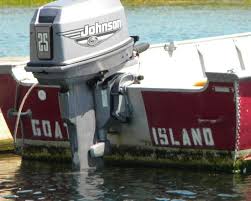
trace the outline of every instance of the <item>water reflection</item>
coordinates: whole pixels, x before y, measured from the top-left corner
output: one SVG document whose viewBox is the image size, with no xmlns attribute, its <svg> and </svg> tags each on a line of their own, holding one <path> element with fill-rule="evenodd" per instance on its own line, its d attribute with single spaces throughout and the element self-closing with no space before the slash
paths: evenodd
<svg viewBox="0 0 251 201">
<path fill-rule="evenodd" d="M 59 163 L 55 164 L 30 161 L 23 161 L 18 157 L 9 155 L 5 157 L 0 157 L 0 200 L 60 200 L 104 200 L 108 201 L 115 200 L 182 200 L 251 200 L 251 176 L 245 176 L 226 174 L 218 174 L 206 172 L 198 172 L 183 170 L 140 168 L 129 168 L 107 167 L 105 169 L 97 171 L 93 170 L 87 170 L 80 172 L 76 172 L 72 171 L 71 164 L 63 164 Z"/>
<path fill-rule="evenodd" d="M 20 157 L 15 156 L 11 155 L 7 155 L 3 156 L 0 155 L 0 197 L 2 194 L 7 195 L 11 195 L 13 190 L 14 191 L 18 189 L 17 188 L 15 184 L 15 176 L 17 171 L 19 170 L 21 163 Z M 0 199 L 1 201 L 1 197 Z"/>
</svg>

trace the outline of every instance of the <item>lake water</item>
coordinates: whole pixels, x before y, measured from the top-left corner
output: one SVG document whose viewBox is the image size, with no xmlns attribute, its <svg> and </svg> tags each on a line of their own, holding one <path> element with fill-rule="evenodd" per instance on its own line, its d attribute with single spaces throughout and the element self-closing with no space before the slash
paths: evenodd
<svg viewBox="0 0 251 201">
<path fill-rule="evenodd" d="M 130 168 L 106 167 L 105 169 L 97 171 L 93 170 L 87 170 L 79 172 L 74 172 L 69 164 L 57 164 L 23 161 L 18 157 L 9 155 L 4 158 L 0 158 L 0 200 L 44 200 L 49 201 L 72 200 L 77 201 L 79 200 L 90 201 L 94 200 L 105 201 L 183 201 L 188 200 L 207 201 L 236 200 L 251 200 L 251 176 L 245 176 L 226 174 L 219 174 L 207 172 L 200 172 L 185 170 L 159 169 L 145 168 Z"/>
<path fill-rule="evenodd" d="M 101 171 L 89 170 L 78 172 L 74 172 L 69 164 L 57 164 L 23 161 L 18 157 L 11 155 L 4 157 L 0 155 L 0 200 L 44 200 L 48 201 L 53 200 L 57 201 L 62 200 L 104 200 L 109 201 L 150 200 L 165 201 L 170 200 L 174 201 L 193 200 L 251 200 L 251 176 L 243 175 L 219 174 L 207 172 L 200 172 L 184 170 L 141 168 L 129 168 L 107 167 Z M 251 31 L 251 7 L 246 8 L 238 7 L 214 7 L 192 6 L 190 7 L 159 7 L 149 8 L 145 7 L 137 8 L 126 8 L 127 12 L 130 35 L 140 35 L 142 41 L 147 41 L 151 43 L 159 43 L 174 40 L 179 40 L 213 36 Z M 17 9 L 19 8 L 4 9 L 0 9 L 0 57 L 7 56 L 25 56 L 29 55 L 29 43 L 28 35 L 29 22 L 34 10 L 33 8 Z"/>
<path fill-rule="evenodd" d="M 247 32 L 251 31 L 251 7 L 224 7 L 191 6 L 187 7 L 156 7 L 126 8 L 126 11 L 128 18 L 129 31 L 131 35 L 139 35 L 142 41 L 153 43 L 158 43 L 171 41 L 197 38 L 244 32 Z M 21 9 L 17 8 L 5 9 L 0 9 L 0 56 L 20 56 L 29 55 L 29 23 L 35 9 L 31 8 Z"/>
</svg>

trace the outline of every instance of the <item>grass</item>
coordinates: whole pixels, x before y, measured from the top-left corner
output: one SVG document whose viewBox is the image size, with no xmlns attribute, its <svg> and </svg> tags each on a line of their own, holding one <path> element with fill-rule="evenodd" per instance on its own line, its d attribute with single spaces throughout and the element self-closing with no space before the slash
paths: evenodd
<svg viewBox="0 0 251 201">
<path fill-rule="evenodd" d="M 33 6 L 37 6 L 45 4 L 52 1 L 48 0 L 0 0 L 0 7 L 4 7 L 6 6 L 10 7 L 19 6 L 28 7 Z"/>
<path fill-rule="evenodd" d="M 6 153 L 13 152 L 14 150 L 13 140 L 12 139 L 8 139 L 6 140 L 0 140 L 0 154 L 2 153 Z"/>
<path fill-rule="evenodd" d="M 190 5 L 240 5 L 244 6 L 247 5 L 251 5 L 251 0 L 121 0 L 122 4 L 126 6 L 151 6 L 172 5 L 179 5 L 183 6 Z M 21 6 L 25 7 L 36 6 L 42 5 L 52 1 L 53 0 L 0 0 L 0 7 L 8 7 Z"/>
<path fill-rule="evenodd" d="M 243 6 L 247 5 L 251 5 L 251 0 L 122 0 L 122 3 L 127 6 L 137 6 L 141 5 L 150 6 L 162 6 L 166 5 L 173 6 L 179 6 L 198 5 L 207 5 L 218 6 L 231 5 L 239 5 Z"/>
</svg>

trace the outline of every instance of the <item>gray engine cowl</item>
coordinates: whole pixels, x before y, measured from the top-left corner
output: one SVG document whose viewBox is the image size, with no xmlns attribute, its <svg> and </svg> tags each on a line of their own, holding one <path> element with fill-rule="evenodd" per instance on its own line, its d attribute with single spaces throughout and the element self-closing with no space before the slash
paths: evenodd
<svg viewBox="0 0 251 201">
<path fill-rule="evenodd" d="M 69 65 L 80 62 L 88 63 L 97 60 L 101 61 L 112 55 L 119 53 L 119 58 L 117 55 L 115 60 L 113 60 L 115 66 L 127 61 L 132 56 L 133 42 L 132 37 L 129 37 L 124 9 L 119 0 L 59 0 L 39 8 L 33 17 L 30 26 L 30 61 L 26 70 L 34 72 L 47 72 L 48 67 L 61 66 Z"/>
</svg>

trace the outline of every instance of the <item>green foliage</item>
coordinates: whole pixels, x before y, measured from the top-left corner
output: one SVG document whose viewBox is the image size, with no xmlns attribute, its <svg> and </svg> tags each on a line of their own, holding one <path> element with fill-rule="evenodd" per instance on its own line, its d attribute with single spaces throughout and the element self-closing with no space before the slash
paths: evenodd
<svg viewBox="0 0 251 201">
<path fill-rule="evenodd" d="M 200 4 L 204 4 L 208 2 L 212 2 L 209 0 L 210 1 L 206 0 L 122 0 L 123 4 L 129 6 L 155 6 L 172 5 L 189 5 Z"/>
<path fill-rule="evenodd" d="M 8 7 L 21 6 L 26 7 L 37 6 L 45 4 L 52 1 L 53 0 L 0 0 L 0 7 Z"/>
<path fill-rule="evenodd" d="M 218 6 L 231 5 L 237 5 L 242 6 L 251 5 L 251 0 L 121 0 L 122 4 L 126 6 L 152 6 L 173 5 L 178 5 L 182 6 L 191 5 L 214 5 Z M 0 0 L 0 8 L 3 7 L 12 7 L 16 6 L 29 7 L 34 7 L 48 3 L 54 1 L 52 0 Z"/>
</svg>

